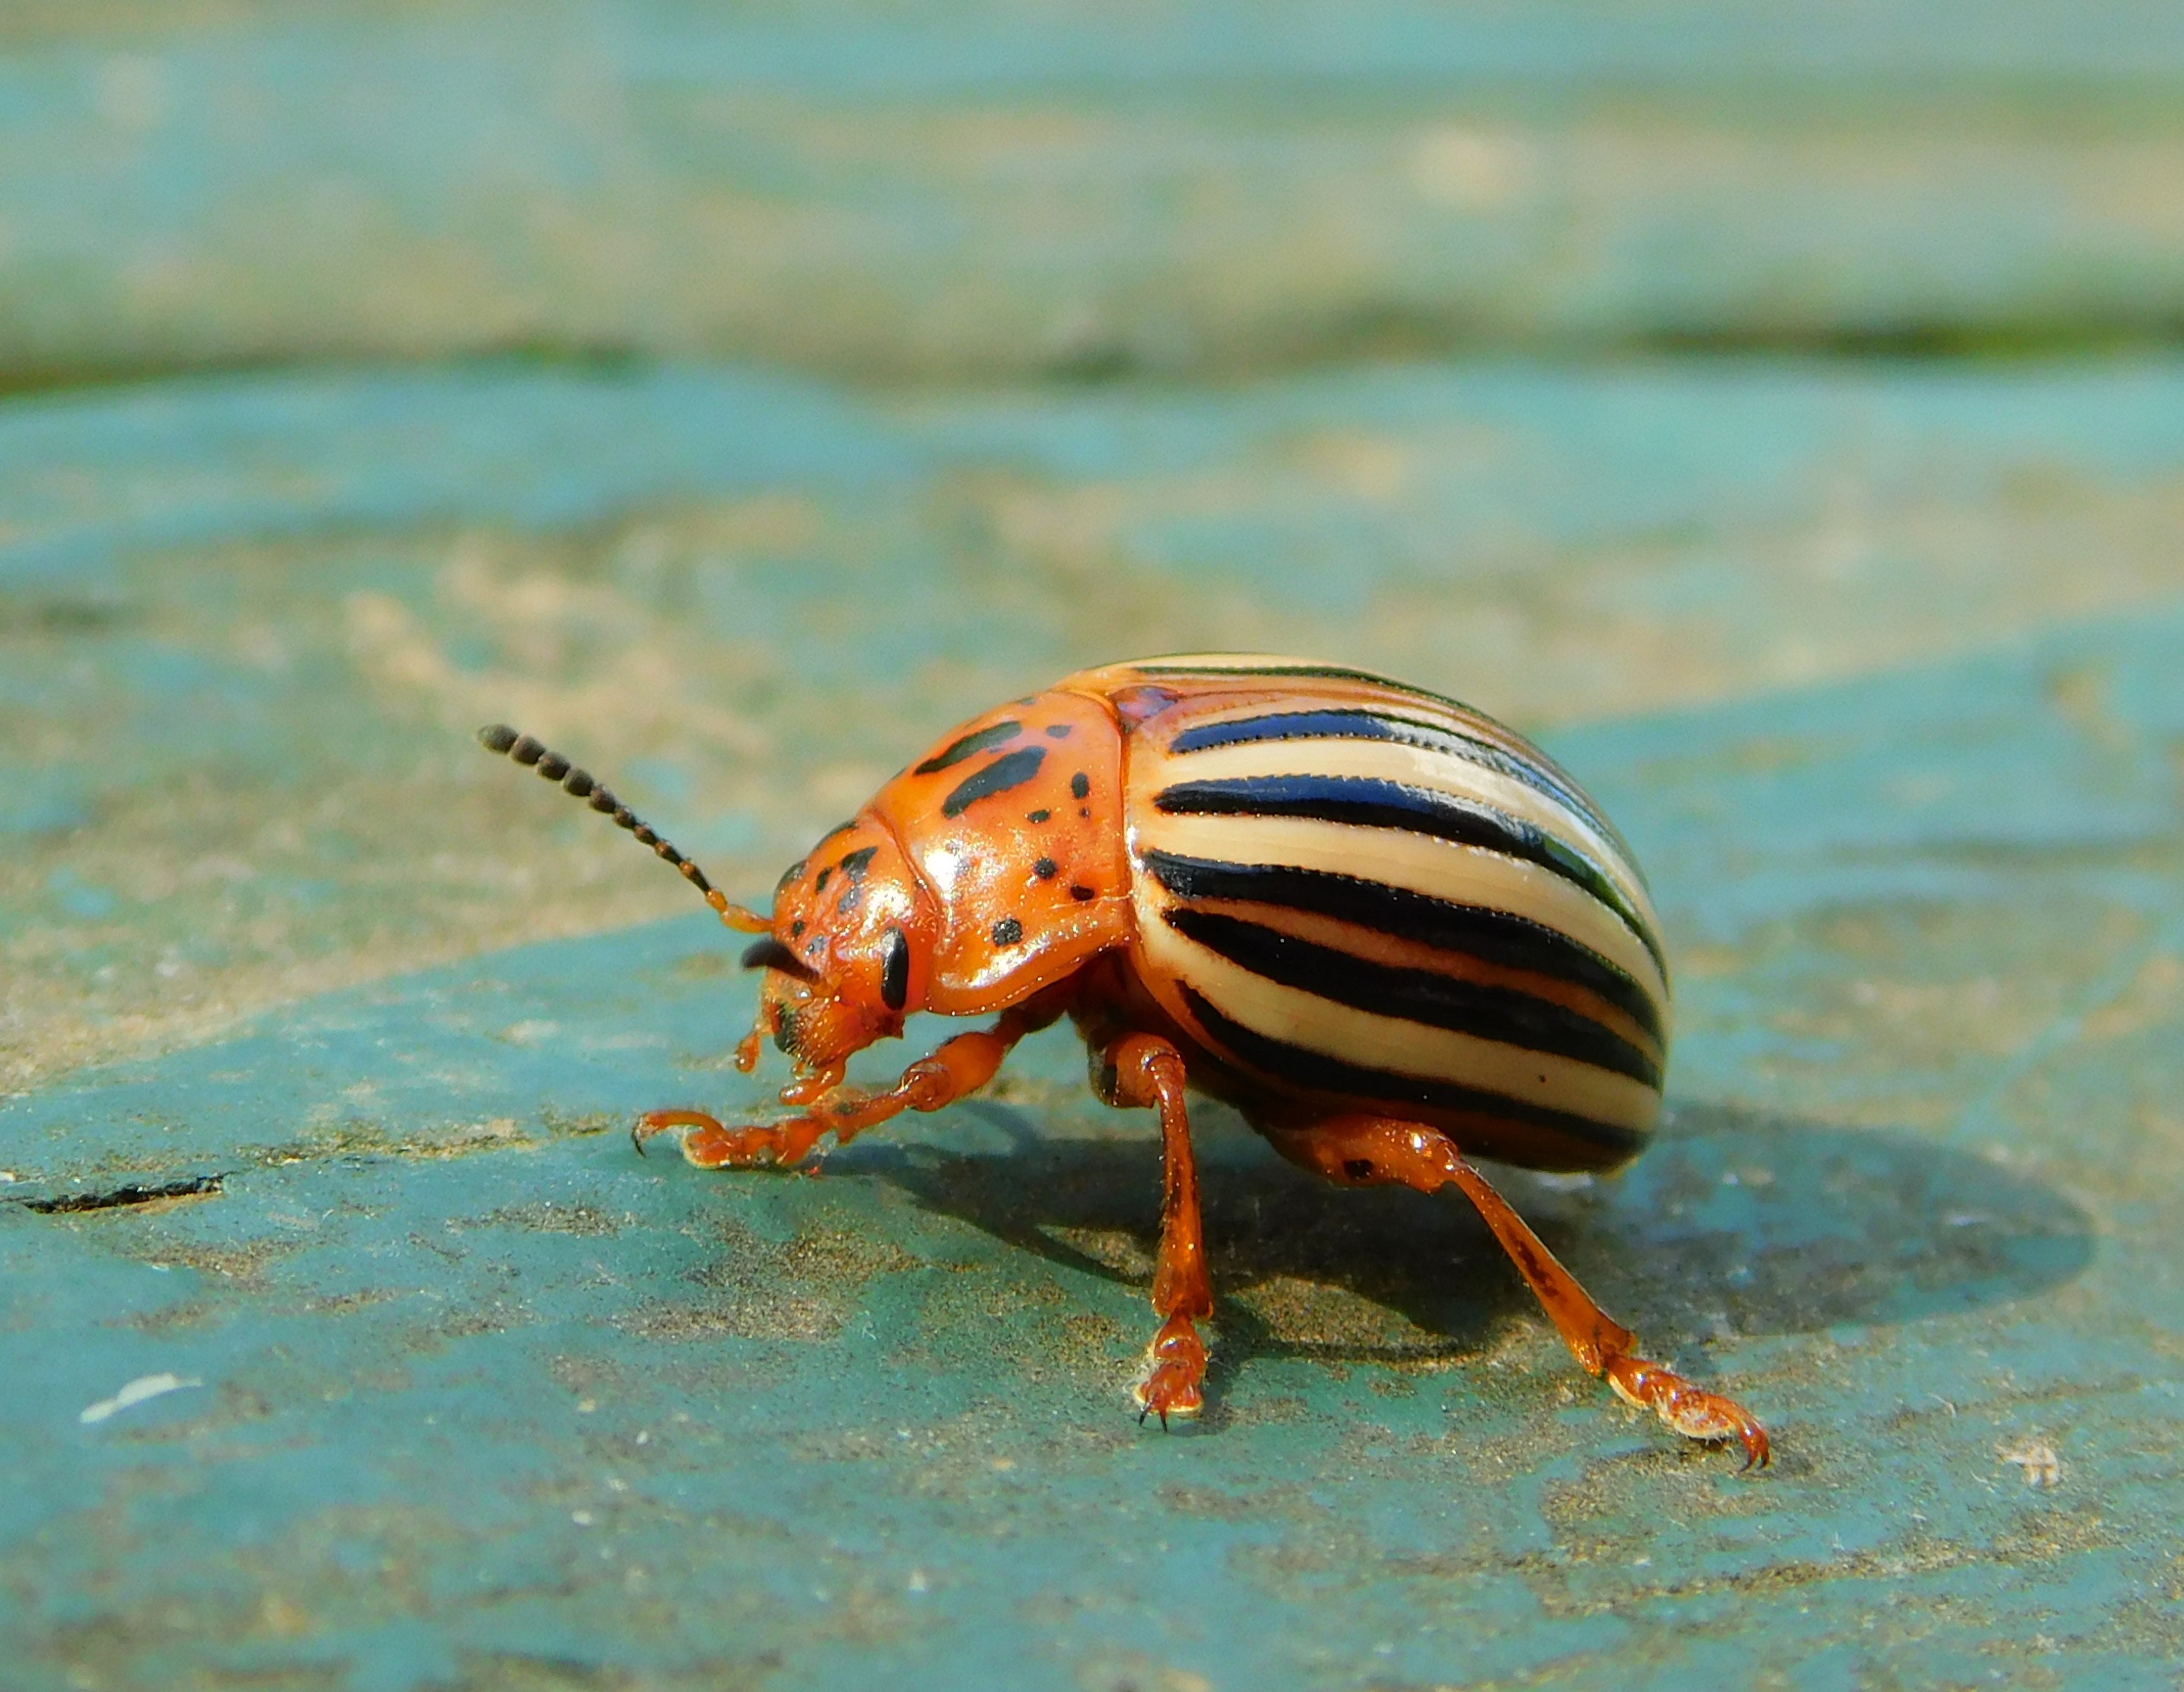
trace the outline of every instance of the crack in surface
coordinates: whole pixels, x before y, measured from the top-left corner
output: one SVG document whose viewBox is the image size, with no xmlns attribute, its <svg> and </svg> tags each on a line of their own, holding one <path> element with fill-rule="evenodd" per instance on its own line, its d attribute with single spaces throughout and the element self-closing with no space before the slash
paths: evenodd
<svg viewBox="0 0 2184 1692">
<path fill-rule="evenodd" d="M 12 1201 L 41 1214 L 58 1214 L 142 1206 L 163 1201 L 217 1196 L 224 1192 L 225 1175 L 213 1174 L 161 1182 L 130 1182 L 101 1190 L 70 1194 L 40 1199 L 26 1198 Z"/>
</svg>

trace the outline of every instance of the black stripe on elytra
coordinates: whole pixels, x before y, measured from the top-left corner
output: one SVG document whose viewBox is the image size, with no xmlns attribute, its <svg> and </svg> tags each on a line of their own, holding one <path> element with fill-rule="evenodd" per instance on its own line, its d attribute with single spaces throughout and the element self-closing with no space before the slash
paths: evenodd
<svg viewBox="0 0 2184 1692">
<path fill-rule="evenodd" d="M 1355 1064 L 1253 1031 L 1221 1012 L 1204 995 L 1186 985 L 1182 991 L 1192 1016 L 1212 1040 L 1253 1070 L 1296 1086 L 1364 1101 L 1419 1104 L 1443 1110 L 1497 1117 L 1516 1125 L 1543 1129 L 1623 1155 L 1637 1151 L 1649 1137 L 1644 1131 L 1437 1078 L 1411 1076 Z"/>
<path fill-rule="evenodd" d="M 977 801 L 1009 790 L 1032 779 L 1038 773 L 1046 756 L 1046 747 L 1033 745 L 1005 754 L 965 778 L 942 801 L 942 810 L 945 817 L 955 818 Z"/>
<path fill-rule="evenodd" d="M 1242 744 L 1302 739 L 1372 739 L 1436 751 L 1492 771 L 1539 793 L 1574 813 L 1630 859 L 1629 845 L 1568 773 L 1535 748 L 1524 754 L 1448 727 L 1360 709 L 1330 708 L 1280 713 L 1186 727 L 1169 744 L 1171 753 L 1183 754 Z"/>
<path fill-rule="evenodd" d="M 1531 919 L 1500 908 L 1463 904 L 1364 878 L 1284 866 L 1240 865 L 1151 850 L 1142 864 L 1166 890 L 1179 898 L 1260 902 L 1328 916 L 1377 932 L 1474 957 L 1495 966 L 1536 973 L 1593 992 L 1627 1013 L 1658 1043 L 1663 1038 L 1661 1008 L 1648 992 L 1623 970 L 1574 939 Z"/>
<path fill-rule="evenodd" d="M 867 846 L 845 855 L 839 862 L 837 867 L 842 874 L 852 881 L 862 882 L 877 852 L 877 846 Z"/>
<path fill-rule="evenodd" d="M 949 768 L 979 752 L 1004 745 L 1020 732 L 1021 724 L 1014 719 L 995 724 L 962 737 L 914 767 L 913 774 L 929 775 Z"/>
<path fill-rule="evenodd" d="M 1442 972 L 1383 964 L 1229 915 L 1184 906 L 1168 909 L 1164 919 L 1177 933 L 1262 978 L 1368 1012 L 1584 1063 L 1660 1090 L 1660 1065 L 1624 1038 L 1579 1012 L 1514 989 L 1461 980 Z"/>
<path fill-rule="evenodd" d="M 1154 807 L 1167 815 L 1224 815 L 1292 817 L 1411 832 L 1493 851 L 1539 865 L 1578 887 L 1615 913 L 1666 973 L 1663 947 L 1634 906 L 1604 869 L 1575 848 L 1529 822 L 1483 804 L 1429 789 L 1379 778 L 1314 775 L 1270 775 L 1177 784 L 1155 796 Z"/>
</svg>

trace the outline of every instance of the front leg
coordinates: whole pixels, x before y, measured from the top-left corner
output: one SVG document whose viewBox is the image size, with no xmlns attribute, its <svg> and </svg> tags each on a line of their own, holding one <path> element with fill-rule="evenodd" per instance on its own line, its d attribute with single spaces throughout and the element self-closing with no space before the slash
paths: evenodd
<svg viewBox="0 0 2184 1692">
<path fill-rule="evenodd" d="M 1205 1257 L 1197 1176 L 1189 1134 L 1183 1059 L 1172 1044 L 1152 1035 L 1133 1032 L 1109 1044 L 1096 1068 L 1098 1091 L 1111 1105 L 1157 1108 L 1163 1132 L 1164 1191 L 1162 1229 L 1151 1301 L 1163 1323 L 1148 1350 L 1143 1376 L 1132 1390 L 1141 1415 L 1157 1415 L 1164 1428 L 1170 1416 L 1195 1416 L 1201 1412 L 1207 1351 L 1194 1323 L 1211 1315 L 1213 1305 Z"/>
<path fill-rule="evenodd" d="M 662 1132 L 681 1129 L 681 1148 L 686 1161 L 699 1168 L 792 1167 L 805 1161 L 823 1136 L 832 1133 L 838 1146 L 906 1110 L 936 1111 L 986 1085 L 1016 1043 L 1044 1024 L 1020 1009 L 1004 1012 L 993 1030 L 960 1033 L 907 1068 L 892 1087 L 873 1094 L 832 1089 L 839 1077 L 820 1077 L 823 1096 L 810 1111 L 779 1123 L 730 1128 L 707 1113 L 685 1110 L 658 1110 L 641 1117 L 632 1129 L 632 1140 L 642 1155 L 646 1139 Z M 791 1103 L 812 1097 L 812 1083 L 793 1084 L 784 1095 Z"/>
</svg>

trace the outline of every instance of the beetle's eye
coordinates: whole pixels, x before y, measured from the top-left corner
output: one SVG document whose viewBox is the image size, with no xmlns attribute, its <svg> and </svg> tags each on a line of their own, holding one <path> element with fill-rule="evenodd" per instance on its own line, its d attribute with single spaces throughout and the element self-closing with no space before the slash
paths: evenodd
<svg viewBox="0 0 2184 1692">
<path fill-rule="evenodd" d="M 895 927 L 889 934 L 881 983 L 881 994 L 887 1009 L 898 1012 L 903 1009 L 907 999 L 909 964 L 909 950 L 906 937 L 902 929 Z"/>
<path fill-rule="evenodd" d="M 744 968 L 775 968 L 808 983 L 817 983 L 817 973 L 776 939 L 769 936 L 755 941 L 743 953 L 740 961 Z"/>
</svg>

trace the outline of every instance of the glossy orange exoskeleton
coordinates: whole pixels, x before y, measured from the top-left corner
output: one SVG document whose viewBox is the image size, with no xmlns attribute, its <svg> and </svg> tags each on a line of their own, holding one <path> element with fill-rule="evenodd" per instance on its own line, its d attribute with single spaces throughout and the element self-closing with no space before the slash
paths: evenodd
<svg viewBox="0 0 2184 1692">
<path fill-rule="evenodd" d="M 936 1110 L 984 1086 L 1019 1039 L 1068 1015 L 1088 1043 L 1095 1089 L 1108 1103 L 1158 1111 L 1166 1175 L 1152 1298 L 1160 1323 L 1134 1392 L 1142 1412 L 1166 1419 L 1199 1411 L 1208 1353 L 1196 1325 L 1212 1312 L 1185 1086 L 1230 1102 L 1283 1155 L 1340 1185 L 1455 1186 L 1477 1207 L 1585 1367 L 1693 1440 L 1740 1441 L 1749 1467 L 1767 1461 L 1768 1435 L 1740 1406 L 1634 1354 L 1633 1335 L 1604 1313 L 1466 1158 L 1468 1153 L 1546 1170 L 1611 1168 L 1642 1149 L 1658 1116 L 1670 1028 L 1668 969 L 1648 894 L 1626 843 L 1572 778 L 1522 737 L 1469 706 L 1384 679 L 1310 661 L 1219 654 L 1148 661 L 1088 670 L 961 726 L 781 876 L 770 914 L 734 905 L 584 771 L 505 726 L 479 738 L 588 800 L 683 871 L 731 927 L 762 935 L 744 960 L 766 970 L 756 1026 L 736 1051 L 746 1073 L 769 1037 L 793 1065 L 784 1121 L 733 1127 L 697 1110 L 660 1110 L 636 1123 L 636 1140 L 675 1130 L 687 1160 L 703 1168 L 799 1165 L 830 1134 L 838 1144 L 905 1110 Z M 991 1027 L 955 1035 L 877 1093 L 844 1085 L 846 1061 L 921 1012 L 996 1018 Z"/>
</svg>

